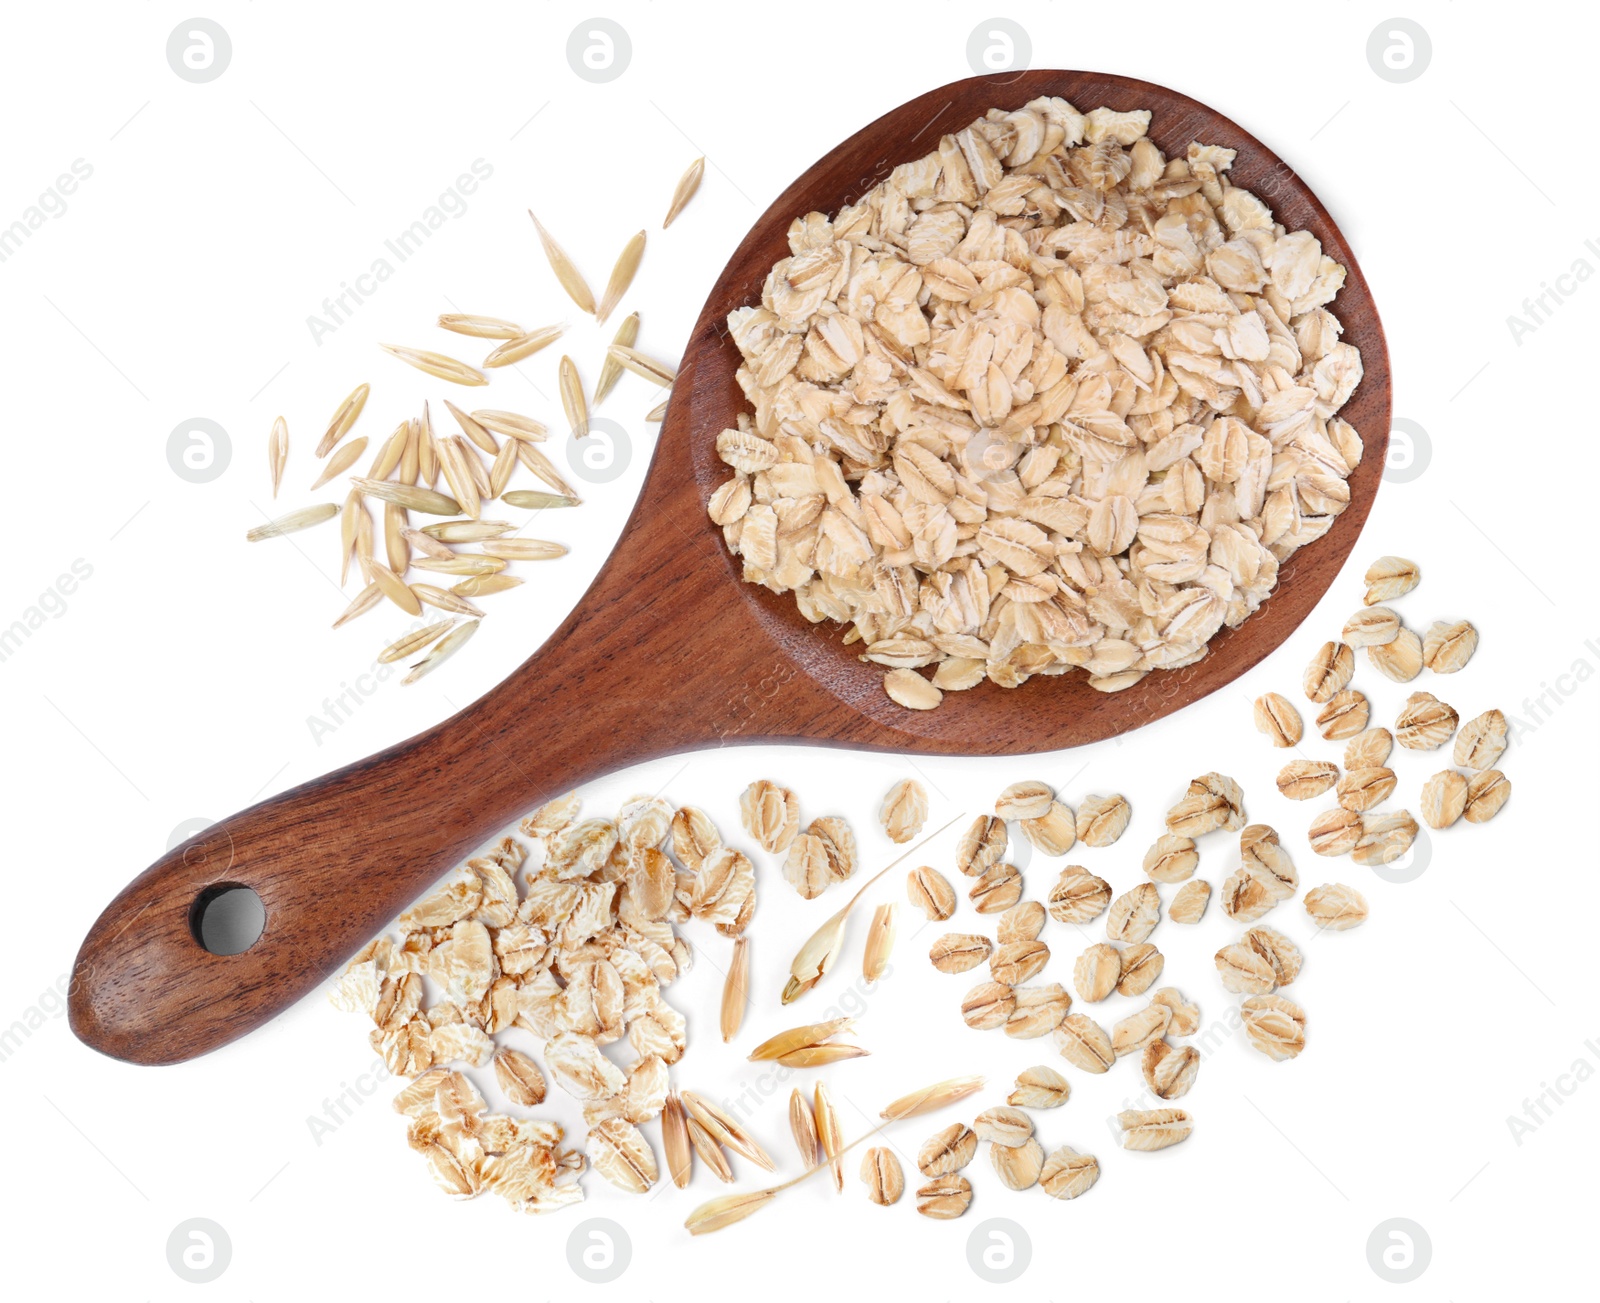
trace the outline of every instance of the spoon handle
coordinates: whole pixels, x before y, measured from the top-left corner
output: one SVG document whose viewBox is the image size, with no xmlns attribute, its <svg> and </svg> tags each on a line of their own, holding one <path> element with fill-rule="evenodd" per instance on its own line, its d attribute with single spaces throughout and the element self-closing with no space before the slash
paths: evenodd
<svg viewBox="0 0 1600 1303">
<path fill-rule="evenodd" d="M 80 1040 L 110 1056 L 145 1064 L 175 1063 L 215 1049 L 264 1023 L 339 971 L 341 964 L 452 864 L 528 810 L 606 770 L 714 741 L 759 740 L 762 711 L 776 650 L 726 591 L 726 578 L 707 566 L 667 565 L 671 553 L 643 530 L 629 533 L 575 611 L 545 645 L 494 690 L 449 720 L 403 743 L 222 820 L 162 856 L 107 905 L 81 945 L 69 998 L 70 1023 Z M 249 949 L 234 955 L 211 954 L 198 941 L 197 917 L 208 898 L 230 884 L 252 888 L 265 908 L 265 929 Z M 786 699 L 813 715 L 812 690 L 786 680 Z M 663 620 L 663 606 L 685 613 Z"/>
</svg>

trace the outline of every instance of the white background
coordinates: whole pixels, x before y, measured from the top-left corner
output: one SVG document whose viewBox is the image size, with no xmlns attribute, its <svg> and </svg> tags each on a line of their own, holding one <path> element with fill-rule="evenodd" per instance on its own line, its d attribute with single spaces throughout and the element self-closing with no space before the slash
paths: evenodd
<svg viewBox="0 0 1600 1303">
<path fill-rule="evenodd" d="M 661 1300 L 733 1291 L 796 1300 L 876 1282 L 927 1299 L 995 1292 L 968 1268 L 968 1237 L 986 1218 L 1009 1218 L 1032 1239 L 1027 1291 L 1287 1289 L 1311 1298 L 1474 1299 L 1586 1279 L 1600 1062 L 1586 924 L 1597 906 L 1593 822 L 1600 626 L 1593 609 L 1594 336 L 1600 289 L 1589 281 L 1517 345 L 1505 318 L 1581 257 L 1598 267 L 1595 169 L 1574 132 L 1588 115 L 1595 22 L 1571 9 L 1418 5 L 1433 63 L 1408 85 L 1379 79 L 1365 53 L 1383 7 L 1198 15 L 1192 6 L 1004 5 L 1032 36 L 1032 65 L 1105 69 L 1168 84 L 1211 103 L 1271 144 L 1321 196 L 1358 253 L 1390 335 L 1396 414 L 1427 429 L 1433 457 L 1420 477 L 1384 485 L 1351 565 L 1300 631 L 1244 680 L 1159 724 L 1094 748 L 1018 760 L 918 761 L 939 822 L 985 808 L 1006 782 L 1042 777 L 1074 805 L 1089 791 L 1126 793 L 1135 821 L 1117 847 L 1070 854 L 1123 890 L 1188 777 L 1216 767 L 1244 784 L 1250 816 L 1280 829 L 1307 885 L 1344 879 L 1368 895 L 1368 925 L 1315 939 L 1298 901 L 1266 920 L 1306 943 L 1307 1052 L 1275 1065 L 1233 1037 L 1207 1058 L 1186 1105 L 1199 1122 L 1190 1142 L 1156 1156 L 1121 1153 L 1106 1120 L 1142 1087 L 1134 1063 L 1074 1083 L 1068 1105 L 1037 1117 L 1041 1139 L 1098 1154 L 1102 1180 L 1073 1204 L 1004 1190 L 979 1154 L 972 1211 L 952 1224 L 867 1204 L 851 1160 L 843 1199 L 817 1179 L 737 1229 L 691 1242 L 681 1220 L 719 1188 L 701 1167 L 690 1190 L 630 1199 L 588 1174 L 583 1207 L 529 1220 L 494 1199 L 454 1205 L 434 1190 L 380 1084 L 320 1143 L 307 1121 L 372 1067 L 363 1025 L 312 998 L 247 1040 L 179 1068 L 139 1069 L 98 1057 L 73 1039 L 54 994 L 96 912 L 188 819 L 218 817 L 408 736 L 488 690 L 547 635 L 579 597 L 620 530 L 649 460 L 651 387 L 628 377 L 603 409 L 635 439 L 632 466 L 549 529 L 573 554 L 494 603 L 477 641 L 444 671 L 403 691 L 392 677 L 319 742 L 308 723 L 404 624 L 378 613 L 335 632 L 330 530 L 252 547 L 242 537 L 270 506 L 263 444 L 274 416 L 288 418 L 293 446 L 281 509 L 310 501 L 311 448 L 334 405 L 360 380 L 374 389 L 359 431 L 377 437 L 445 388 L 379 353 L 378 339 L 476 354 L 429 323 L 449 309 L 572 325 L 565 342 L 591 382 L 608 328 L 578 321 L 540 257 L 524 210 L 534 207 L 598 287 L 628 234 L 650 229 L 643 269 L 623 308 L 643 312 L 642 349 L 673 360 L 727 253 L 773 196 L 832 144 L 901 101 L 966 74 L 972 6 L 854 4 L 824 13 L 747 5 L 208 5 L 233 40 L 231 65 L 209 85 L 180 80 L 164 52 L 187 6 L 153 3 L 8 11 L 0 227 L 18 218 L 79 158 L 93 173 L 0 269 L 0 338 L 9 407 L 0 627 L 26 614 L 78 559 L 93 572 L 0 666 L 7 736 L 8 920 L 0 1026 L 24 1025 L 5 1058 L 7 1284 L 27 1294 L 65 1281 L 128 1298 L 268 1299 L 386 1295 L 605 1297 L 567 1267 L 568 1236 L 590 1216 L 620 1223 L 633 1246 L 621 1287 Z M 1425 579 L 1399 606 L 1411 627 L 1466 616 L 1482 630 L 1479 654 L 1457 678 L 1421 682 L 1469 716 L 1496 705 L 1525 722 L 1503 763 L 1516 793 L 1496 822 L 1434 833 L 1428 870 L 1406 885 L 1308 852 L 1303 832 L 1316 808 L 1282 800 L 1271 781 L 1283 758 L 1250 729 L 1249 700 L 1271 688 L 1296 698 L 1300 667 L 1358 603 L 1364 564 L 1385 551 L 1418 559 Z M 802 903 L 758 854 L 762 904 L 752 929 L 754 1008 L 741 1044 L 834 1006 L 858 1009 L 871 1058 L 827 1071 L 853 1137 L 891 1096 L 929 1079 L 984 1070 L 997 1103 L 1020 1068 L 1056 1059 L 1051 1045 L 968 1031 L 956 1010 L 969 979 L 936 974 L 923 956 L 936 932 L 903 911 L 893 975 L 870 991 L 854 985 L 870 904 L 901 897 L 898 869 L 865 902 L 837 976 L 788 1012 L 775 999 L 790 954 L 843 895 Z M 794 786 L 806 815 L 847 815 L 871 870 L 890 859 L 875 802 L 911 762 L 794 747 L 672 757 L 590 785 L 591 814 L 642 790 L 704 805 L 737 843 L 736 792 L 761 774 Z M 668 994 L 692 1025 L 678 1084 L 754 1105 L 749 1125 L 792 1174 L 782 1083 L 719 1043 L 714 1012 L 731 942 L 694 925 L 697 968 Z M 494 173 L 430 242 L 320 345 L 305 321 L 480 158 Z M 1215 1022 L 1230 1008 L 1209 956 L 1237 931 L 1214 907 L 1200 928 L 1160 927 L 1167 974 Z M 593 86 L 567 66 L 567 34 L 594 11 L 623 23 L 634 53 L 622 78 Z M 168 433 L 194 415 L 220 422 L 232 440 L 228 472 L 199 486 L 169 469 Z M 1367 1264 L 1368 1235 L 1394 1216 L 1425 1228 L 1433 1260 L 1413 1285 L 1385 1284 Z M 232 1262 L 212 1285 L 187 1284 L 167 1265 L 167 1236 L 191 1216 L 223 1226 Z M 553 350 L 495 378 L 490 403 L 556 420 Z M 673 182 L 699 153 L 709 158 L 703 189 L 670 232 L 658 227 Z M 1361 664 L 1356 681 L 1389 723 L 1407 692 Z M 1519 1141 L 1506 1119 L 1555 1086 L 1560 1107 Z M 1407 804 L 1443 757 L 1400 752 L 1396 764 Z M 1057 981 L 1090 938 L 1049 924 Z M 1201 875 L 1217 885 L 1233 866 L 1222 834 L 1204 842 Z M 932 1120 L 889 1132 L 908 1170 Z M 1043 899 L 1060 864 L 1033 856 L 1027 893 Z M 1142 1002 L 1117 998 L 1094 1012 L 1107 1024 Z M 948 870 L 954 830 L 924 858 Z M 965 902 L 951 926 L 984 924 Z M 549 1113 L 580 1123 L 555 1091 Z M 1339 758 L 1313 735 L 1303 754 Z"/>
</svg>

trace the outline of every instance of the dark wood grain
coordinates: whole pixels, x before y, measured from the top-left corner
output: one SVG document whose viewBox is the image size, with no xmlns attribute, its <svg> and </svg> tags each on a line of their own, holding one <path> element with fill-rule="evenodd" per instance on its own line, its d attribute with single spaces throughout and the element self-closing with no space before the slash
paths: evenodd
<svg viewBox="0 0 1600 1303">
<path fill-rule="evenodd" d="M 613 555 L 570 617 L 532 657 L 487 696 L 435 728 L 357 764 L 277 796 L 210 828 L 156 862 L 110 903 L 83 941 L 70 999 L 71 1024 L 82 1041 L 110 1055 L 141 1063 L 173 1063 L 209 1051 L 251 1030 L 309 992 L 453 862 L 537 802 L 608 770 L 678 750 L 741 742 L 796 741 L 912 752 L 989 755 L 1062 749 L 1114 736 L 1166 715 L 1232 681 L 1279 645 L 1312 609 L 1348 556 L 1369 510 L 1383 464 L 1390 421 L 1389 361 L 1376 309 L 1352 252 L 1319 201 L 1278 157 L 1233 122 L 1185 96 L 1148 83 L 1102 74 L 1045 70 L 958 82 L 911 101 L 874 122 L 805 172 L 756 223 L 716 282 L 693 332 L 640 500 Z M 1151 136 L 1171 155 L 1196 139 L 1238 150 L 1233 179 L 1265 198 L 1285 225 L 1309 229 L 1350 272 L 1334 308 L 1364 360 L 1365 378 L 1343 413 L 1362 434 L 1365 458 L 1350 480 L 1351 504 L 1326 536 L 1284 565 L 1276 594 L 1238 630 L 1219 633 L 1204 660 L 1182 671 L 1153 674 L 1120 695 L 1097 694 L 1079 674 L 1036 679 L 1011 692 L 985 684 L 924 713 L 901 711 L 882 693 L 881 670 L 859 663 L 831 628 L 806 624 L 791 598 L 743 583 L 703 505 L 727 473 L 712 445 L 743 404 L 733 376 L 738 356 L 723 327 L 728 310 L 757 298 L 767 269 L 787 252 L 785 231 L 796 214 L 833 211 L 992 106 L 1015 107 L 1041 94 L 1060 94 L 1080 106 L 1155 110 Z M 244 954 L 209 955 L 191 933 L 190 911 L 199 892 L 223 882 L 251 886 L 266 905 L 266 931 Z"/>
</svg>

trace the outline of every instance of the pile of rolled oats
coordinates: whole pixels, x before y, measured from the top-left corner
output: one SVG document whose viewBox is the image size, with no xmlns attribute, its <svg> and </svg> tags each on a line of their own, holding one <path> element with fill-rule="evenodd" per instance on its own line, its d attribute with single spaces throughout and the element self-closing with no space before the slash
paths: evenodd
<svg viewBox="0 0 1600 1303">
<path fill-rule="evenodd" d="M 372 1017 L 371 1043 L 406 1084 L 394 1102 L 438 1184 L 457 1198 L 492 1190 L 525 1212 L 546 1212 L 584 1197 L 574 1175 L 587 1165 L 625 1192 L 648 1191 L 663 1172 L 640 1125 L 660 1117 L 665 1174 L 685 1188 L 697 1161 L 724 1183 L 735 1180 L 730 1154 L 775 1171 L 771 1155 L 726 1109 L 669 1079 L 686 1050 L 688 1022 L 660 993 L 690 963 L 691 951 L 674 926 L 698 918 L 737 940 L 722 994 L 722 1039 L 738 1037 L 749 996 L 748 926 L 754 909 L 756 868 L 698 808 L 637 796 L 612 819 L 580 819 L 576 794 L 544 805 L 499 844 L 463 865 L 399 918 L 399 940 L 381 936 L 358 954 L 331 992 L 334 1004 Z M 959 1003 L 968 1027 L 1051 1043 L 1065 1066 L 1098 1076 L 1133 1058 L 1144 1090 L 1116 1116 L 1121 1147 L 1149 1152 L 1181 1143 L 1195 1124 L 1182 1102 L 1196 1084 L 1204 1055 L 1200 1006 L 1175 985 L 1154 937 L 1164 918 L 1179 926 L 1202 921 L 1214 890 L 1198 871 L 1204 839 L 1237 837 L 1216 893 L 1223 916 L 1240 931 L 1212 956 L 1220 988 L 1238 1001 L 1222 1020 L 1271 1061 L 1295 1059 L 1306 1049 L 1307 1012 L 1285 994 L 1307 962 L 1301 945 L 1263 919 L 1301 893 L 1299 870 L 1275 828 L 1249 821 L 1240 783 L 1210 771 L 1192 778 L 1139 862 L 1144 878 L 1122 892 L 1083 864 L 1065 864 L 1041 900 L 1028 899 L 1024 874 L 1009 861 L 1013 833 L 1045 857 L 1116 846 L 1133 822 L 1131 803 L 1115 792 L 1066 800 L 1045 782 L 1015 781 L 958 837 L 952 857 L 975 915 L 995 917 L 993 933 L 965 928 L 938 935 L 928 950 L 933 967 L 946 975 L 988 970 Z M 1390 680 L 1460 671 L 1478 644 L 1471 623 L 1438 621 L 1418 638 L 1389 605 L 1418 586 L 1416 563 L 1384 556 L 1367 571 L 1366 603 L 1306 667 L 1303 686 L 1322 738 L 1346 743 L 1342 764 L 1301 756 L 1277 775 L 1279 793 L 1296 802 L 1332 793 L 1337 804 L 1310 822 L 1310 849 L 1378 869 L 1405 854 L 1419 831 L 1410 811 L 1381 808 L 1397 789 L 1391 748 L 1437 751 L 1453 738 L 1455 766 L 1430 777 L 1420 791 L 1421 818 L 1433 829 L 1494 818 L 1511 790 L 1496 765 L 1508 742 L 1505 715 L 1492 709 L 1461 725 L 1455 709 L 1428 692 L 1412 692 L 1389 728 L 1373 725 L 1370 701 L 1352 686 L 1357 648 Z M 1001 1185 L 1072 1200 L 1098 1182 L 1098 1158 L 1068 1145 L 1046 1148 L 1032 1114 L 1067 1103 L 1072 1082 L 1057 1069 L 1040 1063 L 1019 1074 L 1009 1096 L 930 1135 L 918 1150 L 914 1208 L 934 1220 L 962 1217 L 974 1197 L 967 1170 L 983 1144 Z M 757 778 L 740 795 L 740 821 L 771 864 L 807 900 L 858 871 L 856 834 L 836 815 L 802 821 L 799 797 L 780 782 Z M 771 1034 L 747 1056 L 799 1071 L 866 1057 L 851 1017 L 837 1017 Z M 788 1120 L 807 1173 L 825 1166 L 842 1192 L 847 1143 L 825 1082 L 791 1096 Z M 546 1101 L 546 1073 L 581 1104 L 588 1131 L 582 1152 L 564 1148 L 560 1124 L 492 1109 L 465 1070 L 489 1066 L 510 1107 L 532 1109 Z M 850 909 L 892 864 L 875 873 L 803 947 L 783 1002 L 815 987 L 841 953 Z M 1343 932 L 1365 922 L 1369 904 L 1356 887 L 1332 881 L 1306 890 L 1301 903 L 1316 932 Z M 889 842 L 910 843 L 928 822 L 929 796 L 917 780 L 902 779 L 882 797 L 878 817 Z M 906 897 L 931 922 L 953 919 L 959 900 L 949 878 L 928 864 L 908 871 Z M 1272 691 L 1256 699 L 1253 721 L 1275 748 L 1297 748 L 1307 733 L 1297 706 Z M 896 1204 L 908 1187 L 893 1149 L 867 1148 L 858 1171 L 872 1203 Z M 732 1223 L 794 1181 L 706 1203 L 685 1223 L 695 1235 Z M 1104 917 L 1104 936 L 1078 953 L 1062 981 L 1048 981 L 1052 924 L 1076 929 Z M 908 1117 L 977 1092 L 985 1082 L 978 1075 L 945 1082 L 889 1107 L 883 1118 Z M 866 981 L 883 978 L 894 937 L 894 905 L 877 905 L 862 956 Z M 542 1041 L 543 1066 L 508 1041 L 520 1030 Z M 629 1062 L 615 1062 L 605 1048 L 627 1040 Z"/>
<path fill-rule="evenodd" d="M 557 1084 L 583 1104 L 588 1159 L 603 1177 L 627 1191 L 643 1191 L 658 1179 L 656 1160 L 638 1125 L 661 1114 L 669 1101 L 669 1068 L 681 1059 L 687 1044 L 687 1021 L 661 994 L 690 965 L 693 951 L 673 927 L 695 918 L 737 938 L 748 924 L 755 905 L 755 869 L 747 855 L 726 845 L 705 813 L 652 797 L 632 798 L 613 819 L 578 819 L 579 799 L 574 793 L 540 808 L 520 825 L 530 845 L 508 835 L 486 855 L 467 861 L 398 919 L 399 940 L 380 936 L 356 955 L 329 994 L 335 1006 L 373 1018 L 372 1044 L 393 1074 L 413 1079 L 397 1096 L 394 1107 L 408 1118 L 408 1142 L 424 1155 L 439 1186 L 458 1198 L 497 1192 L 523 1212 L 545 1212 L 582 1199 L 581 1186 L 557 1178 L 584 1168 L 583 1154 L 560 1149 L 564 1129 L 556 1123 L 493 1112 L 459 1066 L 493 1067 L 500 1089 L 515 1106 L 534 1107 L 545 1099 L 545 1077 L 530 1056 L 495 1038 L 521 1031 L 542 1042 L 545 1065 Z M 633 1060 L 624 1070 L 602 1051 L 626 1038 Z"/>
<path fill-rule="evenodd" d="M 1389 764 L 1394 746 L 1413 751 L 1437 751 L 1454 736 L 1453 767 L 1428 778 L 1419 795 L 1419 808 L 1428 827 L 1441 830 L 1462 819 L 1483 824 L 1496 815 L 1510 796 L 1510 782 L 1496 766 L 1508 743 L 1507 721 L 1501 709 L 1490 709 L 1461 725 L 1457 710 L 1426 690 L 1412 692 L 1389 728 L 1374 723 L 1368 696 L 1351 686 L 1358 649 L 1365 649 L 1369 664 L 1392 682 L 1409 683 L 1425 671 L 1440 676 L 1463 670 L 1478 646 L 1478 631 L 1468 620 L 1437 620 L 1419 637 L 1387 603 L 1411 593 L 1421 581 L 1420 567 L 1406 558 L 1384 555 L 1368 568 L 1363 606 L 1348 619 L 1338 640 L 1323 644 L 1303 674 L 1304 695 L 1321 709 L 1314 720 L 1324 741 L 1346 741 L 1342 764 L 1303 758 L 1286 764 L 1276 780 L 1280 791 L 1293 800 L 1310 800 L 1333 790 L 1336 806 L 1316 816 L 1308 829 L 1312 850 L 1326 856 L 1350 855 L 1357 864 L 1382 867 L 1409 852 L 1419 828 L 1409 809 L 1377 810 L 1396 790 L 1399 778 Z M 1256 726 L 1278 747 L 1295 747 L 1303 732 L 1298 710 L 1282 695 L 1269 692 L 1255 702 Z"/>
<path fill-rule="evenodd" d="M 1280 562 L 1323 535 L 1350 500 L 1346 480 L 1363 453 L 1359 434 L 1336 415 L 1362 379 L 1362 361 L 1329 308 L 1346 275 L 1309 232 L 1285 230 L 1262 200 L 1226 179 L 1235 151 L 1196 143 L 1171 160 L 1146 136 L 1150 112 L 1079 111 L 1061 98 L 1040 98 L 1011 113 L 993 109 L 835 214 L 807 213 L 789 228 L 790 255 L 772 267 L 759 305 L 734 310 L 727 322 L 744 361 L 736 374 L 753 410 L 716 437 L 719 455 L 735 472 L 708 504 L 747 580 L 794 596 L 807 620 L 841 622 L 867 661 L 887 667 L 886 692 L 906 708 L 933 708 L 945 691 L 1082 669 L 1105 692 L 1202 658 L 1218 629 L 1240 625 L 1274 589 Z"/>
<path fill-rule="evenodd" d="M 1224 991 L 1245 997 L 1230 1019 L 1252 1048 L 1277 1061 L 1296 1057 L 1305 1047 L 1305 1012 L 1279 992 L 1296 980 L 1305 959 L 1294 940 L 1256 921 L 1298 893 L 1298 875 L 1274 828 L 1246 822 L 1243 791 L 1231 777 L 1213 772 L 1196 777 L 1165 817 L 1165 830 L 1142 857 L 1146 880 L 1115 897 L 1110 882 L 1080 865 L 1064 866 L 1044 903 L 1022 900 L 1023 876 L 1006 861 L 1010 819 L 1043 854 L 1062 857 L 1075 845 L 1073 812 L 1042 782 L 1013 783 L 996 800 L 995 814 L 978 816 L 957 845 L 956 868 L 978 881 L 971 894 L 977 912 L 985 914 L 989 879 L 1010 884 L 993 941 L 983 933 L 951 932 L 936 938 L 929 951 L 934 968 L 955 975 L 988 964 L 988 978 L 966 992 L 960 1014 L 968 1026 L 1026 1039 L 1050 1036 L 1063 1061 L 1085 1074 L 1107 1074 L 1123 1058 L 1135 1058 L 1150 1102 L 1168 1103 L 1187 1096 L 1198 1076 L 1203 1051 L 1186 1041 L 1201 1031 L 1201 1009 L 1173 985 L 1157 987 L 1166 959 L 1150 939 L 1163 917 L 1162 885 L 1179 887 L 1164 908 L 1174 924 L 1199 923 L 1211 896 L 1210 883 L 1193 877 L 1201 861 L 1197 839 L 1220 832 L 1238 832 L 1238 864 L 1221 885 L 1221 909 L 1233 923 L 1255 925 L 1216 952 L 1214 964 Z M 1005 1105 L 981 1112 L 971 1128 L 957 1123 L 929 1138 L 919 1154 L 919 1169 L 932 1183 L 918 1191 L 918 1210 L 935 1217 L 959 1217 L 971 1202 L 971 1183 L 959 1174 L 985 1139 L 1000 1182 L 1013 1190 L 1039 1185 L 1055 1198 L 1074 1198 L 1098 1180 L 1098 1160 L 1067 1146 L 1046 1155 L 1025 1109 L 1053 1109 L 1068 1100 L 1071 1083 L 1056 1070 L 1040 1064 L 1021 1073 Z M 1182 1108 L 1126 1109 L 1117 1116 L 1123 1149 L 1156 1150 L 1181 1142 L 1193 1131 L 1193 1118 Z M 1104 915 L 1106 941 L 1089 944 L 1072 965 L 1072 992 L 1058 982 L 1028 983 L 1044 971 L 1052 951 L 1043 936 L 1047 918 L 1076 929 Z M 1305 895 L 1305 911 L 1319 930 L 1345 931 L 1366 919 L 1367 903 L 1355 889 L 1336 883 L 1317 887 Z M 1123 797 L 1087 797 L 1076 811 L 1077 840 L 1088 846 L 1110 845 L 1128 824 L 1132 813 Z M 907 876 L 907 896 L 932 921 L 948 920 L 956 910 L 956 894 L 939 871 L 922 865 Z M 1107 1028 L 1087 1012 L 1072 1012 L 1074 995 L 1087 1007 L 1117 996 L 1147 998 Z M 875 1202 L 883 1202 L 883 1160 L 870 1155 L 862 1175 Z M 1114 836 L 1090 835 L 1110 818 Z"/>
</svg>

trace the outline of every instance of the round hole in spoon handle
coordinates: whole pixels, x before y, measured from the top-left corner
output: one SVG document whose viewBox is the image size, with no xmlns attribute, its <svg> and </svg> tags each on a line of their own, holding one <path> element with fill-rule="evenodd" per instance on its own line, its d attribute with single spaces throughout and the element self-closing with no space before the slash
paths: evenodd
<svg viewBox="0 0 1600 1303">
<path fill-rule="evenodd" d="M 714 285 L 685 351 L 650 470 L 617 549 L 570 617 L 537 653 L 481 700 L 427 733 L 214 824 L 153 864 L 106 908 L 83 942 L 68 1004 L 73 1030 L 94 1049 L 140 1063 L 174 1063 L 211 1050 L 255 1028 L 319 985 L 438 876 L 528 809 L 600 773 L 674 751 L 715 744 L 789 740 L 909 752 L 990 755 L 1056 750 L 1113 737 L 1171 713 L 1237 678 L 1281 643 L 1314 607 L 1354 547 L 1381 475 L 1390 426 L 1390 363 L 1375 304 L 1348 245 L 1321 204 L 1290 168 L 1240 127 L 1197 101 L 1153 84 L 1105 74 L 1037 70 L 956 82 L 898 107 L 831 151 L 782 194 L 752 228 Z M 1350 503 L 1324 536 L 1282 565 L 1277 592 L 1238 628 L 1219 633 L 1202 660 L 1184 670 L 1153 673 L 1119 694 L 1097 693 L 1080 673 L 1035 679 L 1012 691 L 985 683 L 925 713 L 902 710 L 883 694 L 881 668 L 865 664 L 834 627 L 806 623 L 791 597 L 744 582 L 704 504 L 729 473 L 714 452 L 715 435 L 745 410 L 726 313 L 758 299 L 768 269 L 787 254 L 791 220 L 813 210 L 830 214 L 992 107 L 1015 108 L 1041 95 L 1059 95 L 1080 108 L 1152 109 L 1151 138 L 1172 158 L 1194 141 L 1237 149 L 1230 179 L 1260 196 L 1288 228 L 1309 229 L 1349 273 L 1333 307 L 1363 359 L 1364 379 L 1340 414 L 1361 433 L 1365 455 L 1349 478 Z M 195 911 L 227 885 L 255 891 L 266 913 L 260 937 L 238 955 L 209 954 L 196 935 Z"/>
</svg>

